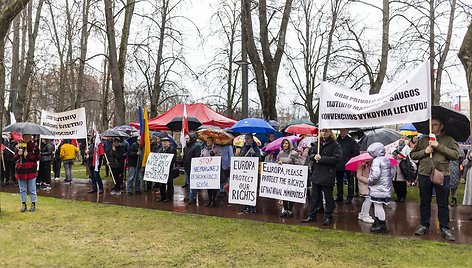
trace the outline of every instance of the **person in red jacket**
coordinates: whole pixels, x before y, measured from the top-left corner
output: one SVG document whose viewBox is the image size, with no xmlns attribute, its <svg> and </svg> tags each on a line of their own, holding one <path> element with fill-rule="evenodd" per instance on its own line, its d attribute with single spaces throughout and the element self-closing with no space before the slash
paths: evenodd
<svg viewBox="0 0 472 268">
<path fill-rule="evenodd" d="M 15 158 L 14 156 L 15 162 L 16 178 L 18 181 L 20 193 L 20 197 L 22 202 L 21 212 L 25 212 L 27 209 L 26 203 L 27 199 L 27 191 L 29 188 L 30 197 L 32 204 L 29 212 L 34 212 L 36 209 L 36 201 L 37 197 L 36 192 L 37 164 L 40 159 L 40 152 L 38 146 L 33 142 L 32 135 L 26 134 L 22 135 L 23 142 L 18 144 L 16 149 Z"/>
</svg>

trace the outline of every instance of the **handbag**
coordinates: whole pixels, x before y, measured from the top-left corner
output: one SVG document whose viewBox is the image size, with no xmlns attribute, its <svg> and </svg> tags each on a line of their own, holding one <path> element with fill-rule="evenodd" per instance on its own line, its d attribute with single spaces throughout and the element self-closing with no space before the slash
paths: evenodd
<svg viewBox="0 0 472 268">
<path fill-rule="evenodd" d="M 443 185 L 444 181 L 444 173 L 436 169 L 436 167 L 431 159 L 432 165 L 432 171 L 430 177 L 430 179 L 433 184 L 442 185 Z"/>
</svg>

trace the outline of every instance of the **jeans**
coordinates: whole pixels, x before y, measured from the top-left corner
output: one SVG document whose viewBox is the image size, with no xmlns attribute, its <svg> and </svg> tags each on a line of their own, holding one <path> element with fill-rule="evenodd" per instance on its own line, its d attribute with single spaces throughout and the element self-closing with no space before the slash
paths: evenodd
<svg viewBox="0 0 472 268">
<path fill-rule="evenodd" d="M 189 199 L 192 200 L 196 198 L 196 193 L 197 191 L 195 189 L 191 189 L 190 184 L 190 172 L 185 171 L 185 179 L 186 183 L 190 186 L 188 186 L 189 192 Z"/>
<path fill-rule="evenodd" d="M 348 200 L 352 200 L 354 195 L 354 179 L 351 171 L 342 170 L 338 170 L 336 173 L 336 180 L 337 194 L 337 198 L 343 198 L 343 191 L 344 183 L 343 179 L 345 175 L 346 176 L 348 184 L 348 193 L 347 198 Z"/>
<path fill-rule="evenodd" d="M 438 211 L 438 216 L 440 228 L 444 228 L 449 229 L 449 209 L 448 200 L 450 189 L 450 177 L 445 175 L 443 185 L 433 184 L 428 176 L 419 175 L 420 202 L 421 224 L 426 227 L 430 227 L 431 207 L 432 192 L 435 188 Z"/>
<path fill-rule="evenodd" d="M 98 188 L 101 192 L 104 189 L 102 180 L 100 176 L 100 165 L 97 172 L 96 170 L 95 172 L 95 167 L 91 166 L 89 166 L 90 173 L 90 177 L 92 182 L 92 189 L 93 191 L 97 191 L 97 185 L 98 183 Z"/>
<path fill-rule="evenodd" d="M 325 218 L 332 218 L 332 215 L 334 210 L 333 187 L 334 186 L 326 186 L 313 183 L 312 186 L 312 202 L 311 204 L 309 217 L 314 218 L 316 218 L 316 214 L 317 208 L 321 205 L 320 201 L 322 194 L 324 194 L 326 205 L 325 214 Z"/>
<path fill-rule="evenodd" d="M 29 189 L 31 202 L 36 202 L 37 198 L 36 191 L 36 177 L 35 179 L 27 180 L 18 180 L 19 184 L 20 196 L 22 204 L 27 202 L 27 189 Z"/>
<path fill-rule="evenodd" d="M 140 191 L 141 172 L 141 168 L 138 168 L 129 166 L 128 169 L 127 193 L 131 193 Z M 133 181 L 134 183 L 134 190 L 133 187 Z"/>
<path fill-rule="evenodd" d="M 63 162 L 65 173 L 66 176 L 65 181 L 70 182 L 72 181 L 72 169 L 73 161 L 75 160 L 65 160 Z"/>
</svg>

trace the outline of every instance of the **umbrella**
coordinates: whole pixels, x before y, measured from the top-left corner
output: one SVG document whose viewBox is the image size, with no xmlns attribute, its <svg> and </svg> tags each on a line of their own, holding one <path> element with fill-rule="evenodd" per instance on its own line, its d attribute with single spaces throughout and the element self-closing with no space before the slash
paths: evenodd
<svg viewBox="0 0 472 268">
<path fill-rule="evenodd" d="M 280 125 L 277 121 L 273 120 L 268 120 L 269 125 L 270 125 L 275 129 L 279 128 Z"/>
<path fill-rule="evenodd" d="M 306 124 L 299 124 L 297 125 L 292 125 L 285 129 L 286 134 L 287 133 L 298 134 L 307 134 L 309 135 L 318 134 L 318 128 L 315 126 L 310 125 Z"/>
<path fill-rule="evenodd" d="M 453 110 L 439 106 L 432 106 L 431 113 L 432 111 L 432 118 L 436 118 L 440 120 L 444 125 L 444 130 L 449 136 L 453 137 L 456 141 L 461 142 L 465 142 L 470 135 L 470 122 L 468 118 L 464 115 Z M 430 133 L 429 124 L 429 120 L 425 120 L 427 121 L 413 123 L 419 133 Z"/>
<path fill-rule="evenodd" d="M 126 137 L 126 138 L 130 137 L 127 133 L 120 131 L 115 130 L 113 129 L 109 129 L 100 134 L 100 137 Z"/>
<path fill-rule="evenodd" d="M 49 130 L 47 128 L 37 124 L 29 122 L 18 122 L 20 123 L 15 123 L 10 125 L 3 129 L 3 132 L 16 132 L 21 134 L 42 135 L 50 136 L 54 136 L 54 134 Z"/>
<path fill-rule="evenodd" d="M 209 129 L 205 129 L 197 131 L 197 136 L 202 140 L 207 141 L 208 138 L 213 138 L 215 144 L 222 145 L 231 145 L 233 141 L 234 137 L 230 134 L 227 133 L 223 130 L 219 128 L 207 128 Z"/>
<path fill-rule="evenodd" d="M 280 147 L 282 143 L 282 141 L 286 139 L 293 143 L 301 139 L 300 138 L 299 136 L 292 135 L 294 136 L 291 136 L 281 137 L 273 141 L 265 146 L 262 150 L 267 151 L 274 151 L 280 149 Z"/>
<path fill-rule="evenodd" d="M 118 126 L 113 128 L 113 130 L 121 131 L 124 132 L 128 131 L 132 132 L 136 132 L 139 130 L 135 128 L 135 127 L 127 125 L 121 125 L 123 126 Z"/>
<path fill-rule="evenodd" d="M 414 136 L 418 135 L 418 133 L 416 129 L 413 124 L 409 123 L 405 124 L 400 127 L 400 132 L 402 135 L 409 136 Z"/>
<path fill-rule="evenodd" d="M 387 145 L 396 141 L 402 137 L 402 135 L 398 132 L 394 130 L 386 128 L 384 128 L 380 129 L 374 130 L 366 134 L 359 142 L 360 151 L 367 151 L 368 146 L 375 142 L 379 142 L 383 144 L 383 145 Z"/>
<path fill-rule="evenodd" d="M 209 125 L 203 125 L 199 126 L 196 130 L 202 130 L 211 128 L 214 129 L 221 129 L 220 127 Z"/>
<path fill-rule="evenodd" d="M 245 142 L 245 135 L 239 135 L 233 139 L 233 145 L 237 147 L 243 147 L 243 146 Z M 253 136 L 254 141 L 255 141 L 257 146 L 262 146 L 262 144 L 260 140 L 255 136 Z"/>
<path fill-rule="evenodd" d="M 308 136 L 304 138 L 299 142 L 299 146 L 303 148 L 311 147 L 311 143 L 316 143 L 317 139 L 317 138 L 312 136 Z"/>
<path fill-rule="evenodd" d="M 357 171 L 357 167 L 361 164 L 373 159 L 369 154 L 370 153 L 364 153 L 352 158 L 346 163 L 345 168 L 347 170 L 353 171 Z M 389 159 L 393 167 L 399 163 L 392 155 L 388 154 L 384 155 Z"/>
<path fill-rule="evenodd" d="M 296 119 L 291 121 L 281 130 L 284 130 L 290 126 L 293 125 L 306 124 L 314 126 L 316 125 L 308 119 Z"/>
<path fill-rule="evenodd" d="M 174 118 L 168 123 L 165 125 L 170 129 L 168 130 L 177 131 L 181 131 L 182 127 L 183 116 L 178 116 Z M 203 124 L 196 118 L 191 116 L 189 116 L 187 117 L 189 131 L 190 130 L 195 130 Z"/>
<path fill-rule="evenodd" d="M 275 132 L 275 129 L 262 119 L 256 118 L 246 118 L 235 123 L 231 128 L 232 131 L 242 133 L 271 133 Z"/>
</svg>

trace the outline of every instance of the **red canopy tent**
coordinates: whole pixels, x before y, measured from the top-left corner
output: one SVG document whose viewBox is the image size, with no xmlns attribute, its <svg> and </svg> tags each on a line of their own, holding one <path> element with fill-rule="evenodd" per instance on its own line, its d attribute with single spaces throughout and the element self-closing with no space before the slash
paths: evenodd
<svg viewBox="0 0 472 268">
<path fill-rule="evenodd" d="M 191 116 L 197 118 L 203 125 L 207 125 L 216 126 L 222 128 L 228 128 L 234 125 L 237 121 L 222 115 L 216 112 L 204 104 L 202 103 L 198 103 L 194 104 L 187 104 L 186 107 L 187 112 L 187 116 Z M 183 104 L 178 104 L 173 107 L 163 114 L 149 120 L 149 130 L 155 131 L 168 130 L 166 124 L 170 122 L 175 117 L 183 115 Z M 139 130 L 139 122 L 134 122 L 129 124 Z"/>
</svg>

